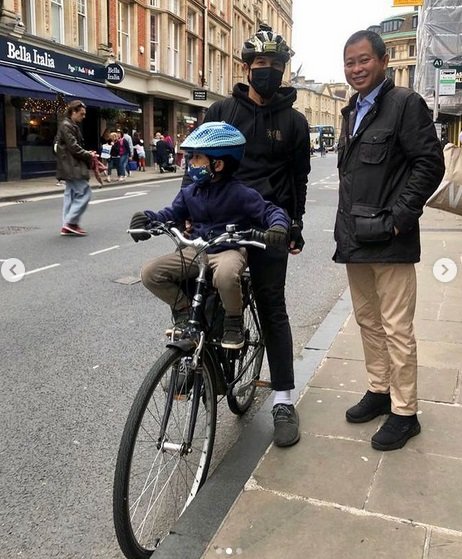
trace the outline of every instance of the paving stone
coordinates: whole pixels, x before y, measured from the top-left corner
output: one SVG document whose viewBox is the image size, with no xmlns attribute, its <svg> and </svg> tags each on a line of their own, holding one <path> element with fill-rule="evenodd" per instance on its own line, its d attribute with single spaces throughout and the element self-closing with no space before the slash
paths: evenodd
<svg viewBox="0 0 462 559">
<path fill-rule="evenodd" d="M 353 424 L 346 421 L 344 412 L 359 401 L 361 395 L 352 393 L 316 388 L 310 388 L 297 406 L 300 419 L 300 428 L 303 434 L 309 434 L 348 438 L 368 442 L 376 431 L 384 416 L 363 424 Z"/>
<path fill-rule="evenodd" d="M 417 300 L 415 318 L 419 319 L 435 320 L 438 318 L 440 309 L 442 303 L 436 302 L 432 299 L 428 301 L 419 299 L 419 296 Z"/>
<path fill-rule="evenodd" d="M 429 341 L 423 340 L 418 340 L 417 344 L 418 360 L 419 365 L 427 367 L 449 369 L 460 369 L 462 362 L 462 344 Z"/>
<path fill-rule="evenodd" d="M 340 333 L 337 336 L 334 342 L 328 352 L 328 357 L 335 357 L 337 358 L 363 360 L 364 359 L 364 355 L 362 343 L 360 336 L 348 334 Z"/>
<path fill-rule="evenodd" d="M 369 442 L 363 442 L 321 437 L 304 434 L 298 444 L 289 450 L 276 447 L 272 447 L 253 475 L 260 486 L 277 491 L 334 502 L 359 508 L 363 506 L 381 454 L 373 450 Z"/>
<path fill-rule="evenodd" d="M 455 403 L 456 390 L 458 374 L 458 370 L 454 369 L 441 369 L 426 367 L 418 367 L 418 396 L 419 400 L 429 400 L 437 402 Z"/>
<path fill-rule="evenodd" d="M 375 478 L 366 509 L 377 512 L 453 530 L 462 531 L 462 485 L 460 481 L 462 477 L 462 460 L 448 457 L 427 454 L 423 451 L 413 452 L 406 449 L 410 442 L 402 450 L 384 453 L 383 458 Z M 418 439 L 420 435 L 413 440 Z"/>
<path fill-rule="evenodd" d="M 364 393 L 367 388 L 367 375 L 364 363 L 363 361 L 342 359 L 340 358 L 326 358 L 323 362 L 321 366 L 316 372 L 310 382 L 310 386 L 329 388 L 340 390 L 354 391 L 360 393 Z"/>
<path fill-rule="evenodd" d="M 462 322 L 462 304 L 459 299 L 459 302 L 455 302 L 451 299 L 452 300 L 446 300 L 442 303 L 438 318 L 440 320 L 445 321 Z"/>
<path fill-rule="evenodd" d="M 428 559 L 461 559 L 462 555 L 462 533 L 460 537 L 439 533 L 433 530 L 431 536 L 428 557 Z"/>
<path fill-rule="evenodd" d="M 389 559 L 395 558 L 412 559 L 422 559 L 425 534 L 424 528 L 372 517 L 359 516 L 333 508 L 319 507 L 301 500 L 289 499 L 262 491 L 247 491 L 242 494 L 229 515 L 226 522 L 215 536 L 202 559 L 217 559 L 217 557 L 238 557 L 244 559 L 280 559 L 285 556 L 294 559 Z"/>
<path fill-rule="evenodd" d="M 457 343 L 462 342 L 462 322 L 455 322 L 449 323 L 438 320 L 426 320 L 418 319 L 414 322 L 416 338 L 419 340 L 438 341 L 453 343 Z"/>
<path fill-rule="evenodd" d="M 462 406 L 438 404 L 427 402 L 419 402 L 419 420 L 422 425 L 422 430 L 420 435 L 414 438 L 407 443 L 406 447 L 412 448 L 416 450 L 420 453 L 429 453 L 458 458 L 462 460 L 462 439 L 461 435 L 462 415 Z"/>
</svg>

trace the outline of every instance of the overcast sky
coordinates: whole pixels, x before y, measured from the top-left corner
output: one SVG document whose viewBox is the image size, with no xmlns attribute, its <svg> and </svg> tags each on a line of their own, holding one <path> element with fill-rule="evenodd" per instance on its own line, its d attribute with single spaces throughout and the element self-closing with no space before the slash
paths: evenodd
<svg viewBox="0 0 462 559">
<path fill-rule="evenodd" d="M 413 7 L 403 8 L 393 8 L 393 0 L 293 0 L 293 30 L 292 47 L 295 51 L 295 55 L 292 60 L 291 68 L 294 73 L 303 64 L 300 74 L 304 75 L 306 79 L 313 79 L 318 82 L 345 81 L 343 70 L 343 50 L 344 44 L 350 35 L 361 29 L 365 29 L 371 25 L 378 24 L 384 19 L 393 15 L 413 11 Z"/>
</svg>

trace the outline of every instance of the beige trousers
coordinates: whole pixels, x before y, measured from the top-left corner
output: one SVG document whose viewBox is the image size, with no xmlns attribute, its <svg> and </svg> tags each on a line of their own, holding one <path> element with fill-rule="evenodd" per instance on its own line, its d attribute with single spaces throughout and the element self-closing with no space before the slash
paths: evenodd
<svg viewBox="0 0 462 559">
<path fill-rule="evenodd" d="M 393 413 L 405 416 L 416 414 L 417 408 L 417 353 L 413 325 L 416 301 L 416 276 L 414 264 L 389 264 L 374 263 L 370 264 L 347 264 L 347 271 L 355 317 L 360 328 L 370 391 L 378 393 L 390 393 Z"/>
<path fill-rule="evenodd" d="M 142 284 L 160 299 L 168 304 L 174 309 L 178 310 L 187 307 L 189 303 L 187 297 L 179 287 L 181 280 L 197 277 L 199 270 L 195 259 L 196 251 L 190 246 L 182 250 L 183 261 L 179 252 L 164 255 L 146 263 L 141 270 Z M 213 272 L 213 285 L 218 291 L 227 316 L 238 316 L 242 314 L 242 303 L 241 276 L 247 265 L 247 254 L 244 248 L 236 250 L 228 250 L 215 254 L 208 255 L 210 265 Z"/>
</svg>

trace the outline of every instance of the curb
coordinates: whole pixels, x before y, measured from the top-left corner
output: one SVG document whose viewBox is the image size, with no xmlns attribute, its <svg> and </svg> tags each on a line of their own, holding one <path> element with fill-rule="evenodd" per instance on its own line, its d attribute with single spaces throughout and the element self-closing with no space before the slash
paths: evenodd
<svg viewBox="0 0 462 559">
<path fill-rule="evenodd" d="M 249 424 L 244 429 L 236 443 L 231 448 L 185 512 L 176 524 L 175 529 L 161 544 L 151 557 L 157 559 L 201 559 L 210 542 L 222 524 L 235 501 L 239 496 L 252 473 L 272 442 L 272 398 L 268 397 Z M 295 399 L 297 402 L 306 390 L 309 381 L 323 360 L 339 331 L 351 313 L 352 309 L 348 287 L 340 297 L 304 348 L 300 357 L 294 361 L 295 383 Z"/>
<path fill-rule="evenodd" d="M 110 183 L 103 183 L 103 185 L 91 185 L 91 190 L 101 190 L 110 187 L 116 186 L 138 184 L 174 178 L 182 178 L 182 173 L 171 173 L 166 178 L 165 174 L 161 174 L 139 179 L 135 179 L 121 183 L 115 181 Z M 45 190 L 39 190 L 41 186 L 37 186 L 37 191 L 28 193 L 1 196 L 1 186 L 0 189 L 0 203 L 17 201 L 26 199 L 27 198 L 33 198 L 43 196 L 59 194 L 63 194 L 63 188 L 52 188 Z"/>
</svg>

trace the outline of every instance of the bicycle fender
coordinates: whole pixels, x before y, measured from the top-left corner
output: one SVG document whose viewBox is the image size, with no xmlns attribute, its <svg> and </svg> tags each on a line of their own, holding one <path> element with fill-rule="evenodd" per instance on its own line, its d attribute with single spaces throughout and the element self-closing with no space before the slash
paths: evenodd
<svg viewBox="0 0 462 559">
<path fill-rule="evenodd" d="M 179 340 L 170 342 L 166 344 L 167 349 L 168 348 L 176 348 L 180 350 L 185 353 L 190 353 L 194 351 L 196 349 L 197 345 L 193 340 L 189 339 L 181 339 Z"/>
</svg>

